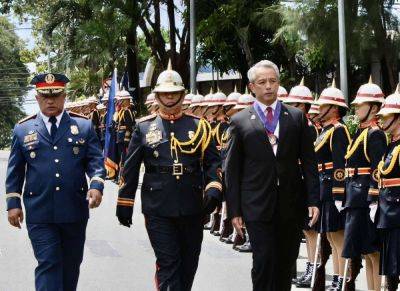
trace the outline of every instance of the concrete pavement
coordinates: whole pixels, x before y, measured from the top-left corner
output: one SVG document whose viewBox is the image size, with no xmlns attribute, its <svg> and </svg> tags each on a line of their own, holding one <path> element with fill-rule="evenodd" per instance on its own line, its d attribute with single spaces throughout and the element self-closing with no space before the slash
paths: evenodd
<svg viewBox="0 0 400 291">
<path fill-rule="evenodd" d="M 144 220 L 140 210 L 140 198 L 135 206 L 133 225 L 130 229 L 120 226 L 115 216 L 115 209 L 117 193 L 117 185 L 107 181 L 103 202 L 100 208 L 91 211 L 91 217 L 88 227 L 84 261 L 81 267 L 81 274 L 78 290 L 85 291 L 102 291 L 155 290 L 154 283 L 155 259 L 144 226 Z M 0 291 L 27 291 L 34 290 L 34 270 L 36 263 L 28 237 L 25 224 L 21 230 L 15 229 L 8 225 L 5 209 L 5 200 L 3 194 L 5 190 L 6 161 L 9 153 L 0 151 L 0 214 Z M 251 254 L 241 254 L 232 250 L 231 246 L 220 243 L 217 238 L 205 232 L 199 267 L 195 280 L 193 291 L 240 291 L 251 290 L 250 270 L 251 266 Z M 366 286 L 365 271 L 359 275 L 359 290 L 367 290 Z M 304 268 L 304 261 L 305 249 L 303 244 L 298 262 L 299 272 Z M 328 262 L 328 274 L 331 274 L 331 262 Z M 141 196 L 138 190 L 137 197 Z"/>
</svg>

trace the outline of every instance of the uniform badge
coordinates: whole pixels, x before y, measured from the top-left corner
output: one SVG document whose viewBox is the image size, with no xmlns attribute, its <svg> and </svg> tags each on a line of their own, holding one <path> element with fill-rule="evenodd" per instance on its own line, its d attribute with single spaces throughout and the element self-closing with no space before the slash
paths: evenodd
<svg viewBox="0 0 400 291">
<path fill-rule="evenodd" d="M 75 125 L 71 125 L 70 130 L 71 130 L 71 134 L 76 135 L 80 134 L 79 133 L 79 130 L 77 126 Z"/>
<path fill-rule="evenodd" d="M 378 169 L 375 169 L 372 174 L 373 179 L 377 182 L 379 181 L 379 173 Z"/>
<path fill-rule="evenodd" d="M 73 153 L 76 155 L 80 154 L 79 153 L 79 147 L 73 147 Z"/>
<path fill-rule="evenodd" d="M 48 74 L 45 76 L 45 80 L 47 84 L 51 84 L 54 83 L 55 79 L 55 76 L 52 74 Z"/>
<path fill-rule="evenodd" d="M 153 154 L 154 157 L 157 158 L 159 157 L 159 152 L 158 151 L 154 151 Z"/>
<path fill-rule="evenodd" d="M 38 140 L 37 132 L 36 134 L 35 132 L 30 134 L 29 134 L 24 137 L 24 143 L 26 144 L 34 142 Z"/>
<path fill-rule="evenodd" d="M 149 131 L 146 135 L 146 143 L 150 145 L 153 144 L 157 143 L 162 140 L 162 134 L 161 130 L 157 129 L 158 128 L 151 126 L 154 124 L 150 125 Z"/>
<path fill-rule="evenodd" d="M 30 156 L 33 160 L 36 156 L 36 153 L 35 152 L 31 152 L 30 155 Z"/>
<path fill-rule="evenodd" d="M 268 139 L 271 145 L 276 145 L 277 143 L 277 138 L 276 136 L 272 134 L 268 134 Z"/>
<path fill-rule="evenodd" d="M 335 180 L 340 182 L 345 180 L 345 171 L 342 169 L 336 169 L 334 172 L 334 178 Z"/>
<path fill-rule="evenodd" d="M 86 141 L 82 138 L 81 138 L 78 140 L 79 144 L 84 144 L 85 142 Z"/>
<path fill-rule="evenodd" d="M 190 140 L 193 139 L 195 134 L 194 131 L 188 131 L 188 136 Z"/>
</svg>

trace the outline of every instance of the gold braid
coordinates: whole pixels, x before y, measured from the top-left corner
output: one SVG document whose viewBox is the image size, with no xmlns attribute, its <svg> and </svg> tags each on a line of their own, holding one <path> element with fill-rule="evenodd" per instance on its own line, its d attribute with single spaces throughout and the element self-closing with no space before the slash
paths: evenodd
<svg viewBox="0 0 400 291">
<path fill-rule="evenodd" d="M 366 139 L 368 132 L 368 128 L 366 128 L 358 137 L 352 145 L 350 143 L 347 149 L 347 154 L 346 152 L 345 158 L 346 160 L 350 158 L 354 153 L 357 149 L 361 142 L 364 141 L 364 152 L 366 149 Z M 366 155 L 367 160 L 370 162 L 368 157 Z"/>
<path fill-rule="evenodd" d="M 204 119 L 200 119 L 195 135 L 189 141 L 181 142 L 172 134 L 170 143 L 171 151 L 171 155 L 174 159 L 174 162 L 177 163 L 179 162 L 178 155 L 178 148 L 180 153 L 189 154 L 194 154 L 198 149 L 201 145 L 202 157 L 203 159 L 205 149 L 206 149 L 211 139 L 212 132 L 210 124 Z M 190 146 L 190 149 L 187 149 L 188 146 Z"/>
<path fill-rule="evenodd" d="M 322 141 L 318 143 L 315 147 L 315 152 L 318 152 L 320 150 L 330 137 L 334 131 L 336 129 L 333 127 L 330 129 L 325 133 L 324 133 Z"/>
<path fill-rule="evenodd" d="M 379 163 L 378 168 L 380 176 L 382 175 L 386 176 L 386 175 L 390 174 L 393 169 L 395 165 L 400 152 L 400 145 L 393 150 L 393 155 L 389 165 L 386 169 L 383 169 L 384 165 L 384 161 L 383 160 Z"/>
</svg>

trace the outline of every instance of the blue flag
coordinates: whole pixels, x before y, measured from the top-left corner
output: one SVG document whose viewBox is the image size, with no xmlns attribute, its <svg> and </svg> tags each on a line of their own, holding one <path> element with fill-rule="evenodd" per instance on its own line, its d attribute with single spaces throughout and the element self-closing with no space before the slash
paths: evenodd
<svg viewBox="0 0 400 291">
<path fill-rule="evenodd" d="M 118 170 L 118 164 L 119 164 L 117 152 L 116 141 L 115 123 L 113 118 L 115 111 L 115 102 L 114 102 L 117 90 L 117 70 L 115 69 L 112 77 L 110 89 L 109 94 L 109 98 L 107 106 L 106 121 L 105 147 L 104 149 L 105 163 L 105 167 L 107 171 L 107 178 L 112 179 L 116 177 Z"/>
</svg>

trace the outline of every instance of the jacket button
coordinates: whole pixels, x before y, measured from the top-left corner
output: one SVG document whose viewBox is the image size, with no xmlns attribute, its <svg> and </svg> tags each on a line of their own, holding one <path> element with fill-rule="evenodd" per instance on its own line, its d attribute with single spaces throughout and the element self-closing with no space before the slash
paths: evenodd
<svg viewBox="0 0 400 291">
<path fill-rule="evenodd" d="M 57 163 L 59 162 L 59 159 L 56 159 L 54 160 L 56 164 Z"/>
<path fill-rule="evenodd" d="M 54 146 L 53 149 L 56 150 L 59 148 L 56 146 Z"/>
<path fill-rule="evenodd" d="M 60 177 L 60 174 L 58 173 L 55 174 L 56 177 Z"/>
<path fill-rule="evenodd" d="M 56 191 L 59 191 L 60 189 L 60 187 L 56 187 Z"/>
<path fill-rule="evenodd" d="M 151 191 L 154 189 L 151 187 L 150 190 Z"/>
<path fill-rule="evenodd" d="M 30 195 L 33 195 L 33 192 L 30 192 Z"/>
</svg>

